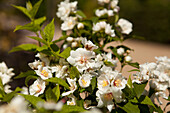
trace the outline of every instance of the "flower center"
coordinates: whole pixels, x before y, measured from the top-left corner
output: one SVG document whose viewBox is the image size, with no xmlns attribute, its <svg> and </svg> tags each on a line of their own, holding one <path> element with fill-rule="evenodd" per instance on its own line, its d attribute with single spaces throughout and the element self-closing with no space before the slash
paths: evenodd
<svg viewBox="0 0 170 113">
<path fill-rule="evenodd" d="M 42 87 L 38 84 L 37 86 L 39 90 L 36 91 L 36 93 L 39 93 L 42 89 Z"/>
<path fill-rule="evenodd" d="M 113 85 L 118 87 L 121 86 L 121 80 L 117 79 L 118 80 L 115 80 L 113 84 L 115 84 Z"/>
<path fill-rule="evenodd" d="M 86 81 L 82 79 L 83 80 L 81 80 L 83 85 L 86 86 L 87 82 Z"/>
<path fill-rule="evenodd" d="M 104 80 L 102 84 L 103 87 L 105 87 L 109 84 L 108 81 Z"/>
<path fill-rule="evenodd" d="M 86 63 L 87 63 L 87 58 L 82 56 L 81 55 L 80 62 L 81 64 Z"/>
<path fill-rule="evenodd" d="M 104 94 L 104 99 L 106 99 L 108 101 L 113 99 L 113 94 L 111 93 L 106 93 L 108 94 Z"/>
<path fill-rule="evenodd" d="M 70 102 L 69 105 L 75 105 L 74 102 Z"/>
<path fill-rule="evenodd" d="M 41 75 L 45 76 L 43 77 L 48 77 L 48 74 L 46 70 L 42 70 Z"/>
</svg>

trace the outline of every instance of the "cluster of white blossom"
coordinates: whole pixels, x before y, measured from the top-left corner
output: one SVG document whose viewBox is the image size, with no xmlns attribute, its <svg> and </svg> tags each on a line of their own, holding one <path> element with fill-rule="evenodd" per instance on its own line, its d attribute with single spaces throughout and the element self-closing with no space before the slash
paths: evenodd
<svg viewBox="0 0 170 113">
<path fill-rule="evenodd" d="M 140 65 L 140 73 L 139 71 L 136 75 L 135 73 L 135 79 L 132 81 L 140 84 L 141 83 L 149 80 L 149 84 L 151 88 L 155 90 L 155 91 L 151 98 L 153 98 L 151 99 L 157 98 L 158 102 L 161 104 L 162 104 L 161 101 L 159 101 L 158 97 L 162 97 L 166 99 L 168 99 L 168 95 L 167 97 L 165 92 L 170 86 L 170 58 L 169 60 L 166 56 L 164 57 L 154 57 L 158 60 L 157 61 L 156 63 L 147 63 Z"/>
<path fill-rule="evenodd" d="M 105 14 L 109 16 L 109 17 L 114 15 L 114 14 L 113 10 L 108 10 L 105 8 L 101 10 L 97 9 L 95 12 L 96 16 L 100 17 L 105 15 Z"/>
<path fill-rule="evenodd" d="M 3 63 L 0 63 L 0 77 L 2 81 L 2 83 L 4 86 L 4 91 L 7 93 L 9 93 L 13 90 L 9 89 L 12 87 L 6 83 L 9 83 L 11 80 L 11 76 L 12 78 L 15 74 L 11 71 L 13 71 L 13 68 L 9 68 L 8 70 L 7 64 L 6 66 L 5 62 L 1 62 Z"/>
<path fill-rule="evenodd" d="M 112 26 L 104 21 L 99 21 L 101 22 L 98 22 L 92 26 L 94 27 L 92 28 L 94 32 L 98 32 L 102 30 L 104 30 L 104 32 L 112 37 L 115 37 L 115 33 L 113 28 L 112 30 Z"/>
<path fill-rule="evenodd" d="M 70 30 L 74 28 L 74 27 L 77 23 L 77 18 L 80 18 L 78 17 L 80 16 L 76 15 L 77 3 L 78 3 L 77 1 L 71 2 L 68 0 L 66 0 L 62 2 L 58 5 L 58 12 L 56 13 L 59 18 L 63 21 L 64 21 L 61 26 L 61 29 L 64 31 Z M 75 16 L 70 16 L 70 14 L 75 14 Z"/>
<path fill-rule="evenodd" d="M 70 47 L 74 48 L 79 46 L 80 45 L 81 37 L 74 38 L 72 37 L 67 37 L 66 41 L 68 42 L 63 45 L 63 49 L 67 49 L 65 48 Z"/>
</svg>

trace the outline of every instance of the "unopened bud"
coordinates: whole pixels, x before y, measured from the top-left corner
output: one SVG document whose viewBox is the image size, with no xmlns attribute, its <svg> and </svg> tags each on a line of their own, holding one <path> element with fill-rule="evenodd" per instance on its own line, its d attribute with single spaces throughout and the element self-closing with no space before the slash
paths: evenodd
<svg viewBox="0 0 170 113">
<path fill-rule="evenodd" d="M 125 51 L 124 52 L 124 48 L 119 48 L 118 50 L 117 48 L 117 52 L 119 55 L 123 55 Z"/>
<path fill-rule="evenodd" d="M 80 23 L 78 23 L 77 28 L 79 29 L 83 29 L 84 28 L 84 24 Z"/>
<path fill-rule="evenodd" d="M 132 60 L 131 56 L 126 56 L 125 59 L 126 62 L 131 62 Z"/>
<path fill-rule="evenodd" d="M 78 45 L 78 43 L 76 42 L 72 42 L 71 47 L 77 47 Z"/>
<path fill-rule="evenodd" d="M 72 42 L 74 40 L 73 37 L 69 37 L 66 39 L 68 42 Z"/>
</svg>

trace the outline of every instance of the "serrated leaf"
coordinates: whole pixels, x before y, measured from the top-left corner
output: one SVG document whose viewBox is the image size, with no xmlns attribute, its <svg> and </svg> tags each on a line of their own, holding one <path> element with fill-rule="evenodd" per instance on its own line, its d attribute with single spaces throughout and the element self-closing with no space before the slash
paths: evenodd
<svg viewBox="0 0 170 113">
<path fill-rule="evenodd" d="M 77 78 L 79 78 L 80 73 L 79 72 L 76 67 L 71 67 L 70 72 L 70 78 L 73 79 L 76 77 Z"/>
<path fill-rule="evenodd" d="M 149 105 L 155 108 L 156 109 L 155 105 L 152 103 L 151 99 L 147 96 L 141 95 L 139 99 L 139 101 L 142 105 L 143 104 Z"/>
<path fill-rule="evenodd" d="M 55 100 L 57 100 L 56 96 L 52 90 L 50 86 L 46 91 L 45 94 L 46 100 L 49 101 L 53 101 L 58 102 Z"/>
<path fill-rule="evenodd" d="M 16 47 L 12 48 L 13 49 L 8 52 L 10 53 L 20 51 L 34 51 L 39 47 L 37 45 L 33 44 L 24 44 L 20 45 Z"/>
<path fill-rule="evenodd" d="M 127 82 L 127 86 L 130 88 L 134 87 L 133 86 L 131 78 L 131 76 L 130 74 L 128 81 Z"/>
<path fill-rule="evenodd" d="M 140 97 L 144 90 L 147 84 L 147 82 L 141 84 L 135 83 L 133 83 L 135 94 L 136 92 L 137 97 Z"/>
<path fill-rule="evenodd" d="M 60 41 L 64 40 L 69 36 L 66 35 L 64 36 L 63 36 L 58 39 L 53 41 L 53 43 L 56 43 Z"/>
<path fill-rule="evenodd" d="M 82 17 L 85 18 L 86 18 L 86 16 L 83 12 L 79 10 L 80 11 L 76 11 L 76 15 L 77 14 Z"/>
<path fill-rule="evenodd" d="M 21 72 L 19 75 L 14 78 L 15 79 L 23 78 L 31 75 L 34 75 L 36 73 L 32 70 L 30 70 L 26 72 Z"/>
<path fill-rule="evenodd" d="M 22 91 L 22 89 L 18 87 L 15 89 L 16 90 L 12 92 L 5 95 L 3 99 L 3 102 L 8 102 L 18 93 L 16 92 Z"/>
<path fill-rule="evenodd" d="M 33 9 L 29 11 L 31 12 L 29 12 L 32 18 L 34 18 L 41 4 L 42 0 L 40 0 L 31 8 Z"/>
<path fill-rule="evenodd" d="M 48 47 L 45 45 L 42 46 L 37 48 L 37 51 L 41 52 L 45 50 L 49 51 L 48 50 Z"/>
<path fill-rule="evenodd" d="M 62 53 L 61 53 L 57 55 L 63 58 L 66 58 L 67 59 L 70 55 L 71 48 L 69 47 L 65 49 Z"/>
<path fill-rule="evenodd" d="M 37 76 L 29 75 L 31 76 L 27 76 L 25 80 L 25 84 L 28 88 L 28 84 L 29 80 L 34 79 L 38 79 L 38 77 Z"/>
<path fill-rule="evenodd" d="M 54 78 L 50 78 L 46 80 L 46 81 L 58 84 L 65 87 L 65 88 L 70 89 L 69 86 L 63 79 L 55 77 L 56 78 L 52 77 Z"/>
<path fill-rule="evenodd" d="M 37 103 L 41 102 L 45 102 L 42 98 L 31 95 L 20 94 L 18 94 L 22 96 L 32 104 L 33 106 L 38 107 L 37 104 Z"/>
<path fill-rule="evenodd" d="M 21 11 L 28 17 L 32 20 L 32 18 L 28 10 L 24 7 L 21 6 L 11 5 Z"/>
<path fill-rule="evenodd" d="M 62 109 L 62 112 L 65 113 L 78 112 L 80 112 L 87 111 L 81 107 L 74 105 L 76 106 L 68 105 L 64 105 Z"/>
<path fill-rule="evenodd" d="M 119 107 L 128 113 L 140 113 L 140 108 L 139 110 L 138 105 L 133 104 L 130 102 L 129 102 L 123 106 L 119 106 Z"/>
<path fill-rule="evenodd" d="M 96 79 L 96 75 L 95 77 L 93 77 L 91 81 L 92 91 L 96 88 L 97 83 Z"/>
<path fill-rule="evenodd" d="M 33 23 L 33 24 L 38 25 L 40 26 L 46 19 L 46 17 L 44 16 L 39 18 L 34 20 Z"/>
<path fill-rule="evenodd" d="M 44 34 L 47 41 L 51 42 L 53 40 L 54 32 L 55 32 L 54 19 L 44 28 Z"/>
<path fill-rule="evenodd" d="M 60 96 L 60 89 L 58 84 L 55 88 L 52 89 L 54 90 L 52 90 L 56 96 L 56 101 L 58 101 Z"/>
</svg>

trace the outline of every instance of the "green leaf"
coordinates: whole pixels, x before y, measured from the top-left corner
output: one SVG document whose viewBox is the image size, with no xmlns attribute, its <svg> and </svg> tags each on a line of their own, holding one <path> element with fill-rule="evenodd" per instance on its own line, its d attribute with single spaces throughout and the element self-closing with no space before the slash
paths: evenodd
<svg viewBox="0 0 170 113">
<path fill-rule="evenodd" d="M 58 39 L 53 41 L 53 43 L 56 43 L 60 41 L 64 40 L 69 36 L 66 35 L 64 36 L 63 36 Z"/>
<path fill-rule="evenodd" d="M 10 53 L 20 51 L 34 51 L 39 47 L 37 45 L 33 44 L 24 44 L 20 45 L 16 47 L 12 48 L 13 49 L 8 52 Z"/>
<path fill-rule="evenodd" d="M 91 81 L 92 91 L 94 91 L 94 89 L 95 89 L 97 84 L 96 77 L 97 76 L 93 77 Z"/>
<path fill-rule="evenodd" d="M 133 69 L 127 72 L 139 71 L 137 72 L 141 71 L 137 69 Z"/>
<path fill-rule="evenodd" d="M 52 50 L 56 52 L 59 51 L 59 48 L 56 44 L 52 43 L 51 45 L 50 43 L 50 48 L 51 46 Z"/>
<path fill-rule="evenodd" d="M 41 25 L 46 19 L 45 15 L 44 17 L 40 17 L 40 18 L 34 20 L 33 23 L 33 24 L 37 25 Z"/>
<path fill-rule="evenodd" d="M 79 10 L 80 11 L 76 11 L 76 15 L 77 14 L 82 17 L 85 18 L 86 18 L 86 16 L 83 12 Z"/>
<path fill-rule="evenodd" d="M 127 64 L 131 66 L 139 69 L 139 63 L 135 62 L 136 63 L 129 63 Z"/>
<path fill-rule="evenodd" d="M 32 18 L 28 10 L 24 7 L 21 6 L 11 5 L 21 11 L 28 17 L 32 20 Z"/>
<path fill-rule="evenodd" d="M 5 95 L 3 99 L 3 102 L 8 102 L 15 96 L 17 92 L 22 91 L 22 89 L 18 87 L 15 89 L 16 90 L 10 93 Z"/>
<path fill-rule="evenodd" d="M 1 76 L 0 79 L 0 89 L 3 90 L 4 90 L 3 82 L 2 81 Z"/>
<path fill-rule="evenodd" d="M 37 76 L 29 75 L 31 76 L 27 76 L 25 80 L 25 84 L 28 88 L 28 84 L 29 80 L 34 79 L 38 79 L 38 77 Z"/>
<path fill-rule="evenodd" d="M 127 82 L 127 86 L 130 88 L 134 87 L 133 86 L 131 78 L 131 76 L 130 74 L 128 81 Z"/>
<path fill-rule="evenodd" d="M 55 32 L 54 19 L 44 28 L 44 34 L 47 41 L 51 42 L 53 40 L 54 32 Z"/>
<path fill-rule="evenodd" d="M 35 24 L 34 25 L 32 21 L 31 23 L 29 23 L 25 25 L 22 26 L 22 25 L 15 26 L 17 27 L 15 28 L 14 32 L 18 30 L 26 30 L 34 32 L 37 32 L 40 28 L 41 27 Z"/>
<path fill-rule="evenodd" d="M 123 106 L 124 107 L 120 106 L 119 107 L 128 113 L 140 113 L 140 108 L 139 110 L 138 105 L 133 104 L 130 102 L 128 102 L 128 103 Z"/>
<path fill-rule="evenodd" d="M 54 93 L 56 97 L 56 101 L 58 101 L 60 96 L 60 89 L 58 84 L 55 88 L 54 87 L 52 91 L 54 92 Z"/>
<path fill-rule="evenodd" d="M 57 99 L 57 98 L 53 91 L 52 90 L 50 86 L 46 91 L 45 94 L 46 100 L 49 101 L 53 101 L 58 102 L 56 101 Z"/>
<path fill-rule="evenodd" d="M 87 111 L 81 107 L 74 105 L 76 106 L 68 105 L 64 105 L 62 109 L 62 112 L 65 113 L 78 112 L 80 112 Z"/>
<path fill-rule="evenodd" d="M 106 60 L 105 59 L 104 64 L 107 66 L 116 66 L 110 62 Z"/>
<path fill-rule="evenodd" d="M 129 88 L 127 84 L 126 87 L 121 91 L 126 95 L 124 96 L 128 99 L 133 99 L 136 95 L 132 88 Z"/>
<path fill-rule="evenodd" d="M 79 78 L 80 73 L 79 72 L 76 67 L 71 67 L 70 72 L 70 78 L 73 79 L 76 77 L 77 78 Z"/>
<path fill-rule="evenodd" d="M 67 59 L 70 55 L 71 48 L 69 47 L 67 48 L 63 51 L 63 52 L 58 55 L 59 56 L 63 58 L 66 58 Z"/>
<path fill-rule="evenodd" d="M 41 42 L 45 44 L 46 46 L 47 44 L 48 43 L 44 40 L 38 37 L 32 36 L 28 36 L 29 38 L 39 41 L 37 42 Z"/>
<path fill-rule="evenodd" d="M 35 75 L 35 72 L 33 70 L 29 70 L 26 72 L 22 72 L 17 76 L 13 79 L 16 79 L 23 78 L 31 75 Z"/>
<path fill-rule="evenodd" d="M 37 103 L 41 102 L 45 102 L 42 98 L 31 95 L 18 94 L 22 96 L 27 100 L 34 106 L 38 108 Z"/>
<path fill-rule="evenodd" d="M 134 89 L 135 92 L 138 98 L 140 97 L 144 90 L 147 84 L 147 82 L 141 84 L 135 83 L 133 83 Z"/>
<path fill-rule="evenodd" d="M 29 11 L 31 12 L 29 12 L 32 18 L 34 18 L 41 4 L 42 0 L 40 0 L 33 6 L 32 10 Z"/>
<path fill-rule="evenodd" d="M 54 78 L 50 78 L 46 80 L 46 81 L 58 84 L 65 87 L 65 88 L 70 89 L 69 86 L 63 79 L 55 77 L 56 78 L 52 77 Z"/>
</svg>

